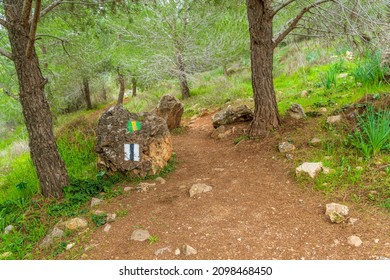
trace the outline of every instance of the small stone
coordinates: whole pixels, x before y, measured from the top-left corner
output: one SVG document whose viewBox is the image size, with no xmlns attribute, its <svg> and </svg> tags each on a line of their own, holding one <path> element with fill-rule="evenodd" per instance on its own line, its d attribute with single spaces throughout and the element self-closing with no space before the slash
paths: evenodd
<svg viewBox="0 0 390 280">
<path fill-rule="evenodd" d="M 339 213 L 344 216 L 347 216 L 349 212 L 349 207 L 341 204 L 333 203 L 328 203 L 330 204 L 326 204 L 326 210 L 325 214 L 328 215 L 330 213 L 335 211 Z"/>
<path fill-rule="evenodd" d="M 64 231 L 56 227 L 54 227 L 52 231 L 44 238 L 42 242 L 39 246 L 42 248 L 47 248 L 53 244 L 55 238 L 60 238 L 64 236 Z"/>
<path fill-rule="evenodd" d="M 375 239 L 374 241 L 377 245 L 379 243 L 379 239 Z"/>
<path fill-rule="evenodd" d="M 154 180 L 160 184 L 165 184 L 166 182 L 166 180 L 161 177 L 158 177 Z"/>
<path fill-rule="evenodd" d="M 331 116 L 327 118 L 327 123 L 330 124 L 334 124 L 338 123 L 342 120 L 342 116 L 341 115 L 337 115 L 335 116 Z"/>
<path fill-rule="evenodd" d="M 183 246 L 182 249 L 184 255 L 187 256 L 193 255 L 197 254 L 197 250 L 189 245 L 188 246 L 187 244 Z"/>
<path fill-rule="evenodd" d="M 341 73 L 337 76 L 340 78 L 346 78 L 348 75 L 348 73 Z"/>
<path fill-rule="evenodd" d="M 155 183 L 149 183 L 143 182 L 139 184 L 136 188 L 136 190 L 138 190 L 140 192 L 147 192 L 150 187 L 153 187 L 157 184 Z"/>
<path fill-rule="evenodd" d="M 130 239 L 136 241 L 142 241 L 140 242 L 147 240 L 150 236 L 148 230 L 138 229 L 136 229 L 132 234 Z"/>
<path fill-rule="evenodd" d="M 9 234 L 13 229 L 14 231 L 14 226 L 12 225 L 7 225 L 9 226 L 5 227 L 4 231 L 4 235 Z"/>
<path fill-rule="evenodd" d="M 54 238 L 60 238 L 64 236 L 64 231 L 56 227 L 54 227 L 52 231 L 49 235 Z"/>
<path fill-rule="evenodd" d="M 363 171 L 363 167 L 359 166 L 357 166 L 356 169 L 358 171 Z"/>
<path fill-rule="evenodd" d="M 214 168 L 213 170 L 220 172 L 223 172 L 224 170 L 224 168 Z"/>
<path fill-rule="evenodd" d="M 11 256 L 12 254 L 12 252 L 4 252 L 4 253 L 0 255 L 0 258 L 7 258 Z"/>
<path fill-rule="evenodd" d="M 128 192 L 133 190 L 135 188 L 131 187 L 125 187 L 124 190 L 124 192 Z"/>
<path fill-rule="evenodd" d="M 336 246 L 340 244 L 340 241 L 336 239 L 334 241 L 334 245 L 336 245 Z"/>
<path fill-rule="evenodd" d="M 311 139 L 310 142 L 311 145 L 317 145 L 321 144 L 322 140 L 316 137 L 315 137 Z"/>
<path fill-rule="evenodd" d="M 176 256 L 180 255 L 181 252 L 179 248 L 176 248 L 174 253 Z"/>
<path fill-rule="evenodd" d="M 81 218 L 74 218 L 69 220 L 64 223 L 66 228 L 70 230 L 76 230 L 78 229 L 87 227 L 88 223 L 85 219 Z"/>
<path fill-rule="evenodd" d="M 301 92 L 301 97 L 307 97 L 308 95 L 308 91 L 304 90 Z"/>
<path fill-rule="evenodd" d="M 287 112 L 290 116 L 291 117 L 298 120 L 306 117 L 306 115 L 302 106 L 298 104 L 295 104 L 291 105 Z"/>
<path fill-rule="evenodd" d="M 358 236 L 353 235 L 349 237 L 348 238 L 348 244 L 349 244 L 353 246 L 357 247 L 361 246 L 363 242 L 362 241 Z"/>
<path fill-rule="evenodd" d="M 92 198 L 91 201 L 91 205 L 89 206 L 94 207 L 101 204 L 102 200 L 98 198 Z"/>
<path fill-rule="evenodd" d="M 304 173 L 308 174 L 311 178 L 315 178 L 317 175 L 322 169 L 322 162 L 306 162 L 296 168 L 296 175 L 300 175 L 300 174 Z"/>
<path fill-rule="evenodd" d="M 71 244 L 67 244 L 66 249 L 67 250 L 69 250 L 73 248 L 75 244 L 76 243 L 69 243 Z"/>
<path fill-rule="evenodd" d="M 355 225 L 358 220 L 357 218 L 349 218 L 348 223 L 350 225 Z"/>
<path fill-rule="evenodd" d="M 198 194 L 204 193 L 206 192 L 210 192 L 212 189 L 212 187 L 208 185 L 201 183 L 197 183 L 199 184 L 195 184 L 190 188 L 189 193 L 190 197 L 192 197 Z"/>
<path fill-rule="evenodd" d="M 332 158 L 332 156 L 325 156 L 326 161 L 327 160 L 331 160 Z"/>
<path fill-rule="evenodd" d="M 103 230 L 103 231 L 107 233 L 108 231 L 109 233 L 109 229 L 110 230 L 112 226 L 110 224 L 106 224 Z"/>
<path fill-rule="evenodd" d="M 288 142 L 282 142 L 281 144 L 280 142 L 278 146 L 279 152 L 283 153 L 287 153 L 292 151 L 296 149 L 296 147 L 292 144 Z"/>
<path fill-rule="evenodd" d="M 114 222 L 116 220 L 117 214 L 113 213 L 112 214 L 110 213 L 108 214 L 107 215 L 107 219 L 106 217 L 107 222 Z"/>
<path fill-rule="evenodd" d="M 223 125 L 220 126 L 213 130 L 213 132 L 211 134 L 211 138 L 214 139 L 218 139 L 219 137 L 219 135 L 224 134 L 227 130 L 227 128 Z"/>
<path fill-rule="evenodd" d="M 292 154 L 286 153 L 285 155 L 286 159 L 291 160 L 294 158 Z"/>
<path fill-rule="evenodd" d="M 155 256 L 161 255 L 167 252 L 171 252 L 171 251 L 170 247 L 165 247 L 160 249 L 159 249 L 154 252 Z"/>
<path fill-rule="evenodd" d="M 323 107 L 322 106 L 319 110 L 320 113 L 326 113 L 327 112 L 327 108 Z"/>
</svg>

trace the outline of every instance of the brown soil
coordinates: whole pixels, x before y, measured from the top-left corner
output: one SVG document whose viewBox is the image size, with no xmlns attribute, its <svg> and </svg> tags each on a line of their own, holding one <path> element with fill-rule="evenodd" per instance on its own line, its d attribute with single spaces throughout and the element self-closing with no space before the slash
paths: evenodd
<svg viewBox="0 0 390 280">
<path fill-rule="evenodd" d="M 187 133 L 173 137 L 173 141 L 178 163 L 174 172 L 168 175 L 165 184 L 158 184 L 147 192 L 130 192 L 102 204 L 98 209 L 111 213 L 126 210 L 127 214 L 113 222 L 111 230 L 107 233 L 103 231 L 104 225 L 92 232 L 86 244 L 80 244 L 84 259 L 262 259 L 377 259 L 383 257 L 390 258 L 390 220 L 388 214 L 371 207 L 361 207 L 350 204 L 350 216 L 359 220 L 353 225 L 347 223 L 332 224 L 324 213 L 326 201 L 323 196 L 299 185 L 295 179 L 293 163 L 285 162 L 277 151 L 277 139 L 271 137 L 263 141 L 243 141 L 236 145 L 232 142 L 237 135 L 221 140 L 210 139 L 212 128 L 210 116 L 205 116 L 190 124 Z M 131 233 L 138 228 L 144 228 L 160 240 L 156 243 L 130 241 Z M 188 190 L 194 183 L 205 183 L 213 187 L 213 191 L 202 194 L 195 199 L 189 197 Z M 186 257 L 182 254 L 176 256 L 173 250 L 187 244 L 197 249 L 198 254 Z M 362 239 L 363 245 L 355 247 L 348 244 L 347 238 L 352 235 L 357 235 Z M 156 250 L 168 246 L 172 251 L 158 256 L 154 254 Z"/>
</svg>

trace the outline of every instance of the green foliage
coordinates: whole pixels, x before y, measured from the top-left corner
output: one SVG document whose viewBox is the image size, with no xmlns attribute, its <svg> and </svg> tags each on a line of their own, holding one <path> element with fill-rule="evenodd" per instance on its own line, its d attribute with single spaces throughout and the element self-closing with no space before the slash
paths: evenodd
<svg viewBox="0 0 390 280">
<path fill-rule="evenodd" d="M 377 52 L 373 54 L 368 53 L 356 66 L 352 71 L 351 74 L 353 76 L 356 83 L 360 83 L 363 85 L 376 85 L 380 83 L 384 78 L 385 73 L 389 70 L 381 66 L 381 56 L 380 52 Z"/>
<path fill-rule="evenodd" d="M 158 242 L 159 242 L 160 238 L 156 235 L 150 235 L 148 239 L 149 245 L 152 245 Z"/>
<path fill-rule="evenodd" d="M 105 224 L 106 224 L 107 220 L 107 215 L 106 213 L 103 213 L 99 214 L 91 214 L 91 218 L 94 223 L 96 226 L 97 227 L 101 226 Z"/>
<path fill-rule="evenodd" d="M 379 110 L 377 113 L 370 105 L 364 114 L 357 116 L 359 129 L 358 129 L 350 136 L 351 144 L 361 151 L 366 157 L 375 156 L 381 151 L 390 151 L 390 109 L 384 110 Z"/>
<path fill-rule="evenodd" d="M 344 61 L 343 60 L 339 60 L 339 61 L 329 67 L 327 71 L 321 75 L 321 80 L 322 84 L 326 89 L 330 89 L 332 86 L 336 86 L 337 84 L 337 75 L 343 71 L 344 70 L 343 63 L 344 65 Z"/>
<path fill-rule="evenodd" d="M 252 138 L 248 135 L 242 135 L 234 139 L 233 143 L 236 144 L 236 145 L 243 141 L 249 140 Z"/>
</svg>

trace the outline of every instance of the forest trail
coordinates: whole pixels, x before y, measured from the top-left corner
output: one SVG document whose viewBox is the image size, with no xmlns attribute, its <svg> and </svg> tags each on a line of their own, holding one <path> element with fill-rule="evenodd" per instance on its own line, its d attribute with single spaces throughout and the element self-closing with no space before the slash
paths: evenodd
<svg viewBox="0 0 390 280">
<path fill-rule="evenodd" d="M 350 216 L 359 220 L 354 224 L 332 224 L 324 214 L 326 203 L 339 201 L 326 201 L 322 195 L 300 187 L 295 181 L 294 168 L 291 163 L 285 162 L 276 150 L 277 141 L 271 138 L 263 141 L 244 141 L 237 145 L 233 144 L 234 135 L 222 140 L 215 140 L 210 138 L 212 127 L 210 115 L 196 119 L 185 134 L 173 136 L 173 146 L 178 163 L 175 171 L 167 176 L 165 184 L 157 184 L 146 192 L 128 192 L 119 197 L 101 204 L 98 209 L 111 213 L 127 210 L 127 214 L 113 222 L 109 231 L 104 233 L 102 226 L 90 234 L 83 259 L 274 259 L 371 259 L 390 258 L 390 223 L 389 216 L 374 208 L 360 208 L 350 204 Z M 153 244 L 129 240 L 132 233 L 137 228 L 147 229 L 151 235 L 158 237 L 159 241 Z M 213 187 L 211 192 L 201 194 L 195 199 L 189 197 L 188 189 L 195 183 L 204 183 Z M 188 244 L 197 250 L 198 254 L 189 256 L 175 255 L 174 250 Z M 359 248 L 348 244 L 347 238 L 352 235 L 358 235 L 364 243 Z M 155 251 L 167 247 L 171 249 L 156 257 Z"/>
</svg>

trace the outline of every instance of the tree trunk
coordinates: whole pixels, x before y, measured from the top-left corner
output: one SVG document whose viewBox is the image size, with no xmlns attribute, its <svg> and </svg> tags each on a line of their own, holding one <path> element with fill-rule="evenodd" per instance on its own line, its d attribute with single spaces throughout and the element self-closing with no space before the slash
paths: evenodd
<svg viewBox="0 0 390 280">
<path fill-rule="evenodd" d="M 29 137 L 29 144 L 31 157 L 36 169 L 43 195 L 47 197 L 54 197 L 58 198 L 63 196 L 63 187 L 69 185 L 69 180 L 65 166 L 59 154 L 52 128 L 52 115 L 44 93 L 44 88 L 47 81 L 43 77 L 39 67 L 39 62 L 33 46 L 31 56 L 27 58 L 26 51 L 29 39 L 30 23 L 22 22 L 22 18 L 23 0 L 4 0 L 4 7 L 7 20 L 10 24 L 8 28 L 8 35 L 11 46 L 13 59 L 19 83 L 21 105 Z"/>
<path fill-rule="evenodd" d="M 123 103 L 125 91 L 125 82 L 123 74 L 118 73 L 118 80 L 120 88 L 119 89 L 119 94 L 117 102 L 117 106 L 122 105 Z"/>
<path fill-rule="evenodd" d="M 132 79 L 132 95 L 134 98 L 137 94 L 137 82 L 134 76 Z"/>
<path fill-rule="evenodd" d="M 190 96 L 190 92 L 188 84 L 187 77 L 185 71 L 185 66 L 183 62 L 181 53 L 178 53 L 177 56 L 178 80 L 179 78 L 180 87 L 182 98 L 183 99 L 189 98 Z"/>
<path fill-rule="evenodd" d="M 105 101 L 106 103 L 107 99 L 107 91 L 105 86 L 103 83 L 102 90 L 102 95 L 103 101 Z"/>
<path fill-rule="evenodd" d="M 272 72 L 273 66 L 273 44 L 272 17 L 271 0 L 247 0 L 247 10 L 250 35 L 251 59 L 252 79 L 255 107 L 254 114 L 254 118 L 250 126 L 249 134 L 253 136 L 258 136 L 262 137 L 267 136 L 270 131 L 280 126 L 280 120 L 273 83 L 273 76 Z"/>
<path fill-rule="evenodd" d="M 90 92 L 89 81 L 87 78 L 84 78 L 83 81 L 83 91 L 86 103 L 87 109 L 87 110 L 91 110 L 92 109 L 92 105 Z"/>
</svg>

